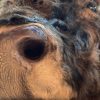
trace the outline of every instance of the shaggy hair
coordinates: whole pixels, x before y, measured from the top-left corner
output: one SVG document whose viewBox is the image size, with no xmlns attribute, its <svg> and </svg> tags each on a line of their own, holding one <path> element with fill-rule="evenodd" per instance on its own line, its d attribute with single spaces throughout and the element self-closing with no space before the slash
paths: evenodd
<svg viewBox="0 0 100 100">
<path fill-rule="evenodd" d="M 59 54 L 56 59 L 61 59 L 60 63 L 60 67 L 62 71 L 61 73 L 63 77 L 63 83 L 62 83 L 65 87 L 65 90 L 69 93 L 65 93 L 65 94 L 69 94 L 70 92 L 70 95 L 63 96 L 64 98 L 61 97 L 62 100 L 66 99 L 67 100 L 100 100 L 100 20 L 99 1 L 97 0 L 1 0 L 0 3 L 0 26 L 11 25 L 18 25 L 30 23 L 41 23 L 49 30 L 53 33 L 51 39 L 54 35 L 55 42 L 57 38 L 57 42 L 56 46 L 60 52 L 60 56 Z M 34 98 L 51 99 L 59 99 L 59 96 L 56 95 L 57 93 L 53 96 L 52 95 L 53 88 L 52 91 L 48 89 L 47 95 L 50 92 L 51 95 L 47 96 L 43 95 L 40 94 L 35 96 L 34 92 L 35 90 L 31 93 L 30 89 L 27 90 L 27 86 L 25 86 L 27 93 L 23 94 L 29 96 L 27 97 L 33 98 L 32 95 L 34 95 Z M 64 92 L 61 86 L 61 91 L 63 95 L 65 91 Z M 58 68 L 56 66 L 55 74 L 56 72 Z M 72 91 L 72 93 L 70 89 L 68 88 L 71 87 Z M 30 83 L 28 85 L 31 87 Z M 0 86 L 1 88 L 1 84 L 0 82 Z M 1 93 L 0 97 L 2 97 Z M 32 83 L 32 81 L 29 82 Z"/>
</svg>

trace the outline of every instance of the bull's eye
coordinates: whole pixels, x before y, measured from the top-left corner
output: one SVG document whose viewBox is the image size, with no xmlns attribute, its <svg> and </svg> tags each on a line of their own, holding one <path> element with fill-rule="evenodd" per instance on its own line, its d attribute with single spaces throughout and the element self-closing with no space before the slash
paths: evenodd
<svg viewBox="0 0 100 100">
<path fill-rule="evenodd" d="M 90 1 L 87 5 L 86 3 L 86 7 L 95 12 L 97 11 L 97 8 L 95 4 L 91 2 Z"/>
<path fill-rule="evenodd" d="M 32 0 L 33 5 L 34 4 L 37 4 L 42 5 L 44 3 L 43 0 Z"/>
<path fill-rule="evenodd" d="M 59 0 L 62 2 L 66 2 L 67 1 L 68 3 L 72 3 L 73 1 L 74 0 Z"/>
<path fill-rule="evenodd" d="M 39 0 L 32 0 L 33 3 L 35 3 Z"/>
</svg>

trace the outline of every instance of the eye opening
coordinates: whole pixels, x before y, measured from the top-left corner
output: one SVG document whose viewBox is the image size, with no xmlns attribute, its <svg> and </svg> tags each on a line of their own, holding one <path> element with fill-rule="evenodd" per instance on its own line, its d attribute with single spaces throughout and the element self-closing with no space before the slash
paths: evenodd
<svg viewBox="0 0 100 100">
<path fill-rule="evenodd" d="M 65 2 L 72 3 L 74 1 L 72 0 L 59 0 L 64 3 Z"/>
<path fill-rule="evenodd" d="M 86 7 L 95 12 L 97 11 L 97 8 L 95 3 L 91 2 L 90 2 L 86 4 Z"/>
<path fill-rule="evenodd" d="M 39 0 L 32 0 L 33 3 L 35 3 Z"/>
<path fill-rule="evenodd" d="M 43 3 L 43 0 L 32 0 L 32 3 L 35 4 L 43 5 L 44 1 Z"/>
</svg>

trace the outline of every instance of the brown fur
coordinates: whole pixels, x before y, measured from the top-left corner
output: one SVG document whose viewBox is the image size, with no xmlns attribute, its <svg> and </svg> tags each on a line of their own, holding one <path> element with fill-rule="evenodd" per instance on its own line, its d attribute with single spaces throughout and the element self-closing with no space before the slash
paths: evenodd
<svg viewBox="0 0 100 100">
<path fill-rule="evenodd" d="M 56 100 L 100 100 L 100 38 L 100 19 L 99 10 L 94 7 L 98 6 L 97 1 L 93 0 L 39 0 L 32 2 L 32 0 L 0 0 L 0 100 L 31 100 L 42 99 L 47 100 L 51 99 Z M 24 38 L 32 38 L 39 39 L 45 41 L 46 45 L 45 47 L 46 51 L 44 55 L 39 59 L 35 60 L 31 60 L 26 58 L 20 53 L 22 48 L 19 49 L 21 42 Z M 31 31 L 22 29 L 28 26 L 30 27 L 33 26 L 38 26 L 45 33 L 44 37 L 40 38 L 36 36 L 35 32 L 31 33 Z M 10 21 L 15 16 L 21 16 L 17 18 L 18 22 Z M 30 19 L 35 19 L 34 16 L 35 16 L 41 19 L 35 22 Z M 23 20 L 28 18 L 29 22 Z M 94 6 L 91 9 L 91 4 Z M 6 22 L 1 20 L 7 20 Z M 45 39 L 46 36 L 46 41 Z"/>
</svg>

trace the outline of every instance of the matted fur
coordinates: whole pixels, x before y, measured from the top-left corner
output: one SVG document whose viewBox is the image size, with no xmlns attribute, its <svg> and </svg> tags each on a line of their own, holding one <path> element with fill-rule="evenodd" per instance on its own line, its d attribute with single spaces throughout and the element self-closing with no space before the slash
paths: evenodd
<svg viewBox="0 0 100 100">
<path fill-rule="evenodd" d="M 9 100 L 32 100 L 37 99 L 68 100 L 100 100 L 100 38 L 100 9 L 98 0 L 0 0 L 0 100 L 6 99 Z M 13 34 L 13 31 L 10 31 L 16 27 L 20 29 L 18 26 L 30 23 L 38 24 L 37 25 L 42 28 L 45 27 L 45 31 L 48 38 L 48 45 L 50 46 L 48 51 L 46 55 L 39 61 L 34 63 L 33 61 L 29 62 L 21 57 L 17 52 L 16 46 L 14 46 L 19 37 L 14 38 L 8 34 Z M 16 15 L 21 16 L 16 19 L 19 21 L 11 22 L 9 19 Z M 25 21 L 24 18 L 28 19 L 30 21 Z M 20 20 L 21 17 L 24 20 Z M 1 21 L 7 19 L 7 21 Z M 24 35 L 19 35 L 22 37 Z M 36 22 L 34 23 L 34 19 Z"/>
</svg>

